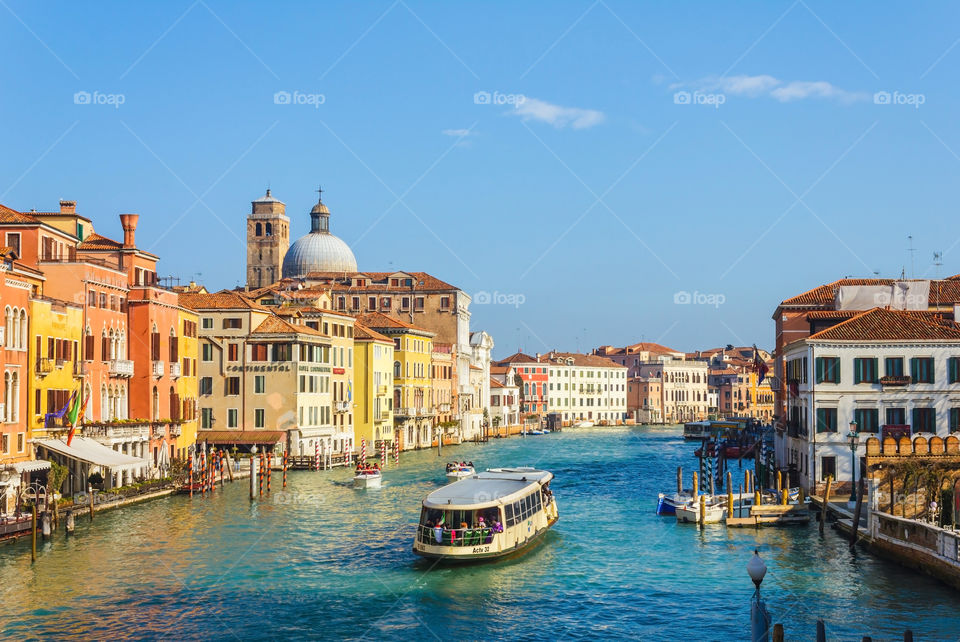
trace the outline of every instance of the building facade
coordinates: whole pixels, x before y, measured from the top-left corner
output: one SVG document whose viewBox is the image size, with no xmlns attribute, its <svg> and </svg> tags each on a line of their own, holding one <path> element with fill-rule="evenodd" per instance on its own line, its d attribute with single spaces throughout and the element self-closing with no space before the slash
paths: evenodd
<svg viewBox="0 0 960 642">
<path fill-rule="evenodd" d="M 541 357 L 539 362 L 548 366 L 548 407 L 551 412 L 559 413 L 563 422 L 590 421 L 602 425 L 620 425 L 627 419 L 627 367 L 604 357 L 574 353 L 566 353 L 553 351 Z"/>
<path fill-rule="evenodd" d="M 264 197 L 251 202 L 251 213 L 247 219 L 246 233 L 247 239 L 247 287 L 253 289 L 271 285 L 280 279 L 283 259 L 289 247 L 289 220 L 285 213 L 285 204 L 273 197 L 268 189 Z"/>
</svg>

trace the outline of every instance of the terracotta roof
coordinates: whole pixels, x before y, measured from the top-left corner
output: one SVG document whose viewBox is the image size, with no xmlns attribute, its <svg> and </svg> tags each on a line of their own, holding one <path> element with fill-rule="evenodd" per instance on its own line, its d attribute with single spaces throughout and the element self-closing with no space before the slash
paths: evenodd
<svg viewBox="0 0 960 642">
<path fill-rule="evenodd" d="M 0 205 L 0 223 L 38 223 L 38 220 L 26 214 L 17 211 L 2 205 Z"/>
<path fill-rule="evenodd" d="M 928 321 L 929 315 L 879 308 L 875 308 L 808 337 L 808 340 L 849 341 L 895 341 L 960 340 L 960 327 L 953 323 L 945 322 L 941 324 Z"/>
<path fill-rule="evenodd" d="M 954 276 L 947 280 L 931 281 L 930 286 L 929 301 L 931 305 L 945 304 L 950 305 L 960 303 L 960 280 L 955 280 Z"/>
<path fill-rule="evenodd" d="M 888 286 L 898 282 L 893 279 L 840 279 L 831 283 L 822 285 L 796 296 L 786 299 L 780 303 L 780 307 L 787 306 L 809 306 L 814 307 L 832 305 L 834 301 L 837 289 L 842 286 Z M 960 303 L 960 280 L 956 279 L 958 275 L 945 280 L 930 280 L 929 304 L 945 304 Z"/>
<path fill-rule="evenodd" d="M 656 343 L 650 342 L 641 342 L 620 348 L 616 348 L 612 346 L 602 346 L 593 352 L 596 354 L 602 355 L 623 355 L 632 354 L 640 352 L 669 353 L 677 353 L 681 352 Z"/>
<path fill-rule="evenodd" d="M 491 374 L 500 374 L 504 375 L 508 374 L 510 367 L 508 366 L 491 365 L 490 370 Z"/>
<path fill-rule="evenodd" d="M 948 276 L 946 280 L 954 281 L 956 280 L 960 280 L 960 274 L 956 274 L 958 275 L 954 275 L 949 277 Z"/>
<path fill-rule="evenodd" d="M 490 384 L 489 384 L 491 388 L 505 388 L 504 384 L 495 379 L 491 377 L 490 380 Z"/>
<path fill-rule="evenodd" d="M 514 363 L 536 363 L 538 362 L 536 358 L 525 354 L 521 352 L 518 352 L 504 359 L 499 360 L 495 362 L 498 365 Z"/>
<path fill-rule="evenodd" d="M 183 307 L 194 310 L 235 309 L 269 311 L 269 309 L 235 292 L 227 290 L 224 290 L 214 293 L 179 292 L 179 304 Z"/>
<path fill-rule="evenodd" d="M 395 271 L 397 272 L 312 272 L 307 274 L 299 280 L 308 282 L 316 280 L 330 283 L 334 289 L 349 289 L 355 291 L 364 291 L 368 290 L 401 291 L 452 290 L 459 289 L 454 286 L 424 272 Z M 408 276 L 398 278 L 410 278 L 414 281 L 412 286 L 401 285 L 397 286 L 389 286 L 389 279 L 398 272 Z M 351 281 L 354 278 L 364 278 L 372 281 L 362 286 L 354 286 Z"/>
<path fill-rule="evenodd" d="M 354 327 L 354 340 L 366 340 L 381 341 L 393 344 L 392 339 L 369 328 L 368 328 L 358 321 Z"/>
<path fill-rule="evenodd" d="M 814 310 L 806 313 L 807 320 L 828 319 L 849 319 L 862 313 L 862 310 Z"/>
<path fill-rule="evenodd" d="M 80 250 L 89 249 L 93 250 L 114 249 L 119 249 L 123 247 L 123 244 L 93 232 L 76 247 Z"/>
<path fill-rule="evenodd" d="M 328 336 L 319 331 L 303 325 L 295 325 L 275 315 L 270 315 L 250 334 L 293 334 L 295 333 L 312 335 L 325 337 Z"/>
<path fill-rule="evenodd" d="M 370 328 L 379 329 L 383 328 L 396 329 L 408 329 L 428 333 L 432 336 L 435 334 L 431 331 L 426 329 L 395 318 L 379 312 L 370 312 L 358 316 L 357 319 L 360 323 Z"/>
<path fill-rule="evenodd" d="M 586 354 L 559 352 L 554 351 L 541 356 L 540 362 L 555 365 L 565 365 L 567 359 L 573 359 L 573 365 L 587 367 L 601 367 L 626 369 L 626 366 L 615 362 L 605 357 L 591 354 Z"/>
</svg>

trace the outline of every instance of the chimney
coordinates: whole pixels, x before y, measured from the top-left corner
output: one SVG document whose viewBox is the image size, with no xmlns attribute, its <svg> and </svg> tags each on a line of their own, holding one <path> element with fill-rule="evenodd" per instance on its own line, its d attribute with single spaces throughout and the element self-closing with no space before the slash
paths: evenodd
<svg viewBox="0 0 960 642">
<path fill-rule="evenodd" d="M 62 214 L 76 214 L 76 201 L 72 200 L 59 200 L 60 212 Z"/>
<path fill-rule="evenodd" d="M 138 214 L 121 214 L 120 218 L 124 233 L 123 248 L 135 248 L 135 232 L 139 216 Z"/>
</svg>

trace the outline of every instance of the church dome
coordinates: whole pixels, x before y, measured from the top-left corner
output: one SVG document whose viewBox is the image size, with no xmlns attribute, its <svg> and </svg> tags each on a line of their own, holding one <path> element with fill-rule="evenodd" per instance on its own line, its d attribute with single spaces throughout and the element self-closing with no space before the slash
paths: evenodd
<svg viewBox="0 0 960 642">
<path fill-rule="evenodd" d="M 284 258 L 282 266 L 282 278 L 300 278 L 311 272 L 357 272 L 357 263 L 354 255 L 347 243 L 329 232 L 329 223 L 330 211 L 320 200 L 310 212 L 311 222 L 311 231 L 291 245 Z"/>
</svg>

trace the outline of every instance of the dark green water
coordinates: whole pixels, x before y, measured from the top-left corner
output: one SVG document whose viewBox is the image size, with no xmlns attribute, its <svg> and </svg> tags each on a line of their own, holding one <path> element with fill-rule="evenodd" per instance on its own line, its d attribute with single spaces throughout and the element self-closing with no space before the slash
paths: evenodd
<svg viewBox="0 0 960 642">
<path fill-rule="evenodd" d="M 960 592 L 861 552 L 851 556 L 845 542 L 830 530 L 821 538 L 816 527 L 756 530 L 685 526 L 654 514 L 657 491 L 672 488 L 678 463 L 691 470 L 693 448 L 680 439 L 679 429 L 591 429 L 446 449 L 442 460 L 432 451 L 404 455 L 399 469 L 388 468 L 382 490 L 356 491 L 349 487 L 350 471 L 290 473 L 288 491 L 251 504 L 242 481 L 209 498 L 173 497 L 100 514 L 93 525 L 79 519 L 78 536 L 41 545 L 38 561 L 31 567 L 27 542 L 0 546 L 0 620 L 5 638 L 83 637 L 100 639 L 132 636 L 171 639 L 344 638 L 424 640 L 559 639 L 744 639 L 748 632 L 751 585 L 744 567 L 757 546 L 769 568 L 762 590 L 774 619 L 784 623 L 788 639 L 813 639 L 816 617 L 825 618 L 830 639 L 901 639 L 903 628 L 911 627 L 919 640 L 960 638 Z M 504 563 L 449 568 L 418 560 L 409 550 L 421 498 L 444 482 L 443 465 L 447 458 L 472 459 L 479 467 L 534 465 L 552 470 L 561 519 L 535 550 Z"/>
</svg>

